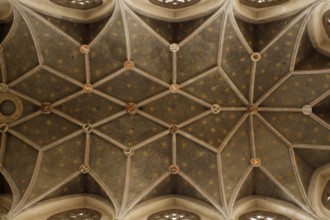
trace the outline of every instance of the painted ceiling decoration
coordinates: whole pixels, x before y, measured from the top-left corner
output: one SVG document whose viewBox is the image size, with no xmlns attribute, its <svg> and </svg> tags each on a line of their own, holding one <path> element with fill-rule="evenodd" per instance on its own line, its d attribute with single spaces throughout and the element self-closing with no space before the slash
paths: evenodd
<svg viewBox="0 0 330 220">
<path fill-rule="evenodd" d="M 76 9 L 83 9 L 83 10 L 95 8 L 101 6 L 103 2 L 102 0 L 49 0 L 57 4 L 66 7 Z"/>
<path fill-rule="evenodd" d="M 273 20 L 253 22 L 239 13 L 236 1 L 223 1 L 214 11 L 183 21 L 159 20 L 133 6 L 129 0 L 117 0 L 108 16 L 84 23 L 59 18 L 36 8 L 33 1 L 28 4 L 24 1 L 8 0 L 12 7 L 13 21 L 0 29 L 5 31 L 0 46 L 0 122 L 1 144 L 0 149 L 1 193 L 10 197 L 12 206 L 6 216 L 11 219 L 24 220 L 24 213 L 46 202 L 74 195 L 92 195 L 105 201 L 114 211 L 114 220 L 124 220 L 134 210 L 159 198 L 178 197 L 194 201 L 216 212 L 222 220 L 239 219 L 237 208 L 241 201 L 265 198 L 269 203 L 265 218 L 272 213 L 294 219 L 291 211 L 286 214 L 272 208 L 278 203 L 304 217 L 299 219 L 317 220 L 329 215 L 318 208 L 322 203 L 323 184 L 310 184 L 318 178 L 313 176 L 330 161 L 330 58 L 314 45 L 310 27 L 323 1 L 304 1 L 293 10 L 279 18 L 275 7 Z M 202 1 L 186 8 L 192 9 Z"/>
</svg>

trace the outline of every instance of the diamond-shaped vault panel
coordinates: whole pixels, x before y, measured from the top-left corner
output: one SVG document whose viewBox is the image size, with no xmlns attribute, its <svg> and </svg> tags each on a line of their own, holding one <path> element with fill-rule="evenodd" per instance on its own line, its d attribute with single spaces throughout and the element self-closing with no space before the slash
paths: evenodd
<svg viewBox="0 0 330 220">
<path fill-rule="evenodd" d="M 177 94 L 170 94 L 158 100 L 146 105 L 141 109 L 148 113 L 155 116 L 164 121 L 173 124 L 177 124 L 186 120 L 209 109 L 196 103 L 188 99 L 181 95 Z"/>
<path fill-rule="evenodd" d="M 262 166 L 266 168 L 271 174 L 293 194 L 298 200 L 303 201 L 302 196 L 299 190 L 298 182 L 295 177 L 295 172 L 292 163 L 290 155 L 290 151 L 289 146 L 286 145 L 258 120 L 254 120 L 255 134 L 256 154 L 260 158 L 262 162 Z M 274 151 L 270 150 L 272 149 L 277 149 Z"/>
<path fill-rule="evenodd" d="M 222 106 L 229 107 L 227 106 L 234 107 L 245 106 L 244 104 L 235 93 L 233 90 L 225 80 L 218 70 L 211 71 L 211 73 L 188 86 L 182 89 L 185 90 L 199 98 L 212 104 L 218 104 Z M 242 87 L 248 87 L 247 83 L 239 85 Z"/>
<path fill-rule="evenodd" d="M 240 91 L 247 97 L 249 93 L 249 83 L 251 75 L 252 61 L 251 63 L 250 55 L 239 38 L 237 33 L 233 27 L 233 21 L 228 19 L 225 29 L 225 34 L 223 46 L 221 49 L 222 51 L 222 57 L 220 65 L 228 76 L 233 82 Z"/>
<path fill-rule="evenodd" d="M 259 98 L 287 73 L 289 72 L 290 68 L 291 61 L 293 54 L 295 46 L 297 36 L 302 27 L 303 19 L 293 21 L 297 22 L 286 32 L 272 45 L 265 51 L 261 54 L 261 60 L 257 64 L 255 83 L 255 101 Z"/>
<path fill-rule="evenodd" d="M 126 102 L 132 102 L 136 103 L 141 101 L 154 95 L 162 91 L 166 90 L 168 89 L 138 74 L 132 71 L 127 71 L 122 74 L 114 79 L 106 83 L 99 87 L 100 90 L 108 94 Z"/>
<path fill-rule="evenodd" d="M 34 118 L 15 127 L 14 130 L 15 130 L 22 134 L 29 139 L 39 145 L 43 146 L 51 143 L 72 133 L 77 130 L 82 129 L 80 127 L 75 125 L 64 119 L 54 114 L 47 115 L 41 115 Z"/>
<path fill-rule="evenodd" d="M 84 82 L 85 80 L 85 65 L 84 56 L 79 50 L 79 45 L 76 45 L 65 36 L 54 29 L 47 20 L 42 18 L 37 15 L 32 15 L 28 14 L 27 16 L 31 24 L 32 28 L 41 48 L 41 54 L 44 58 L 45 63 L 53 68 L 60 71 L 77 80 Z"/>
<path fill-rule="evenodd" d="M 92 94 L 84 94 L 74 99 L 69 101 L 58 107 L 58 110 L 62 111 L 67 114 L 79 120 L 84 123 L 93 123 L 112 115 L 125 108 L 119 106 L 108 100 L 100 96 L 90 93 Z"/>
<path fill-rule="evenodd" d="M 171 142 L 169 137 L 167 136 L 153 143 L 149 144 L 140 150 L 136 151 L 132 159 L 131 175 L 130 188 L 130 192 L 128 197 L 128 201 L 131 202 L 141 193 L 145 190 L 149 188 L 151 184 L 168 171 L 168 169 L 171 164 Z"/>
<path fill-rule="evenodd" d="M 119 118 L 109 123 L 104 125 L 99 128 L 102 132 L 117 140 L 125 145 L 130 147 L 139 143 L 167 129 L 161 126 L 156 123 L 142 117 L 142 116 L 136 114 L 134 115 L 126 115 Z"/>
<path fill-rule="evenodd" d="M 290 141 L 294 144 L 322 145 L 330 146 L 330 131 L 322 125 L 310 117 L 302 114 L 303 113 L 263 113 L 266 119 L 282 134 Z"/>
<path fill-rule="evenodd" d="M 215 147 L 219 147 L 222 142 L 243 115 L 243 113 L 237 112 L 222 112 L 217 115 L 210 115 L 191 124 L 183 128 L 183 130 L 189 133 Z"/>
<path fill-rule="evenodd" d="M 228 202 L 229 202 L 233 195 L 233 193 L 239 182 L 243 177 L 243 175 L 247 170 L 250 165 L 249 162 L 252 157 L 250 142 L 249 135 L 249 127 L 248 122 L 244 122 L 241 126 L 236 133 L 228 143 L 224 149 L 221 154 L 222 168 L 223 169 L 224 187 L 226 194 L 226 198 Z M 232 162 L 235 161 L 235 164 Z"/>
<path fill-rule="evenodd" d="M 91 70 L 92 76 L 92 81 L 95 82 L 123 67 L 124 62 L 126 59 L 126 52 L 125 37 L 124 26 L 121 14 L 114 14 L 109 24 L 105 27 L 105 31 L 98 41 L 95 41 L 95 45 L 92 45 L 90 55 Z"/>
<path fill-rule="evenodd" d="M 121 202 L 123 195 L 125 181 L 126 165 L 126 157 L 121 149 L 98 137 L 99 136 L 91 135 L 91 152 L 90 157 L 91 161 L 90 164 L 93 171 L 102 179 L 110 189 L 117 201 Z"/>
<path fill-rule="evenodd" d="M 4 49 L 4 56 L 6 64 L 8 81 L 11 82 L 26 73 L 30 70 L 35 67 L 39 64 L 35 46 L 29 29 L 28 29 L 27 25 L 20 14 L 15 10 L 15 17 L 13 26 L 10 32 L 14 33 L 16 34 L 9 34 L 10 37 L 7 38 L 2 45 Z"/>
<path fill-rule="evenodd" d="M 52 188 L 59 184 L 66 178 L 78 171 L 81 164 L 83 164 L 84 158 L 85 147 L 84 140 L 84 136 L 80 135 L 68 141 L 45 152 L 42 158 L 41 168 L 39 172 L 36 184 L 30 197 L 32 199 L 39 195 L 46 192 Z"/>
<path fill-rule="evenodd" d="M 295 75 L 291 77 L 286 81 L 273 93 L 266 99 L 262 105 L 269 106 L 294 107 L 303 107 L 304 105 L 308 105 L 327 91 L 330 90 L 330 74 L 325 74 L 323 75 Z"/>
<path fill-rule="evenodd" d="M 218 172 L 218 166 L 216 154 L 191 141 L 187 139 L 182 137 L 178 137 L 177 144 L 177 163 L 181 170 L 189 176 L 202 188 L 211 196 L 221 204 L 221 199 L 219 179 L 217 174 Z M 192 157 L 195 160 L 191 160 Z"/>
<path fill-rule="evenodd" d="M 23 196 L 25 192 L 28 187 L 33 174 L 37 159 L 38 153 L 36 150 L 19 139 L 11 135 L 7 135 L 7 143 L 5 151 L 4 167 L 10 172 L 10 174 L 19 190 L 21 196 Z"/>
<path fill-rule="evenodd" d="M 217 65 L 218 50 L 220 41 L 220 33 L 223 17 L 222 13 L 219 16 L 214 18 L 209 18 L 214 20 L 195 36 L 186 44 L 181 47 L 178 53 L 178 79 L 180 83 L 188 79 Z M 192 54 L 197 59 L 191 59 Z"/>
<path fill-rule="evenodd" d="M 167 82 L 170 82 L 171 73 L 172 69 L 171 63 L 172 59 L 171 53 L 168 47 L 164 44 L 163 44 L 144 27 L 141 23 L 143 21 L 139 21 L 128 14 L 127 16 L 128 20 L 128 24 L 130 35 L 132 58 L 138 68 L 140 68 L 161 79 Z"/>
<path fill-rule="evenodd" d="M 81 89 L 65 80 L 43 69 L 41 69 L 14 87 L 14 89 L 35 99 L 42 102 L 48 102 L 52 103 L 68 95 L 78 91 Z"/>
</svg>

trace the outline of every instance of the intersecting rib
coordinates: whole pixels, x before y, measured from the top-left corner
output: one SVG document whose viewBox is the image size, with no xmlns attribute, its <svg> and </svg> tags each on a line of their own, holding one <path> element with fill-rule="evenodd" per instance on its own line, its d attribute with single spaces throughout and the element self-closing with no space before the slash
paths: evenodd
<svg viewBox="0 0 330 220">
<path fill-rule="evenodd" d="M 114 139 L 105 134 L 101 132 L 96 129 L 95 130 L 94 128 L 93 133 L 107 141 L 113 144 L 123 150 L 127 149 L 127 147 Z"/>
<path fill-rule="evenodd" d="M 2 83 L 7 83 L 7 69 L 5 63 L 3 50 L 0 50 L 0 64 L 1 70 L 2 76 L 1 74 L 2 79 Z"/>
<path fill-rule="evenodd" d="M 278 131 L 265 119 L 259 114 L 256 115 L 256 116 L 269 130 L 283 142 L 289 147 L 293 146 L 292 145 L 292 143 L 288 140 Z"/>
<path fill-rule="evenodd" d="M 83 126 L 85 124 L 80 121 L 62 112 L 55 109 L 53 109 L 52 112 L 57 115 L 79 126 Z"/>
<path fill-rule="evenodd" d="M 95 88 L 100 86 L 116 77 L 117 77 L 126 71 L 126 69 L 124 68 L 122 68 L 118 70 L 113 73 L 112 73 L 105 77 L 93 84 L 94 89 Z"/>
<path fill-rule="evenodd" d="M 213 152 L 214 153 L 218 153 L 218 149 L 209 144 L 204 141 L 199 139 L 192 135 L 188 133 L 183 131 L 184 130 L 179 130 L 178 133 L 188 139 L 192 141 L 209 150 Z"/>
<path fill-rule="evenodd" d="M 2 133 L 1 135 L 1 139 L 0 152 L 0 164 L 3 164 L 5 151 L 6 151 L 7 135 L 6 133 Z"/>
<path fill-rule="evenodd" d="M 121 111 L 108 117 L 101 120 L 97 122 L 92 125 L 94 128 L 98 127 L 112 121 L 128 113 L 124 110 L 122 111 Z"/>
<path fill-rule="evenodd" d="M 249 102 L 248 101 L 235 85 L 227 75 L 224 70 L 220 67 L 218 67 L 218 69 L 223 77 L 224 77 L 225 80 L 232 89 L 245 105 L 249 105 Z"/>
<path fill-rule="evenodd" d="M 234 190 L 233 194 L 230 200 L 229 205 L 230 213 L 234 212 L 233 211 L 235 202 L 240 191 L 246 180 L 252 171 L 253 169 L 252 165 L 251 167 L 250 165 L 243 175 L 239 181 L 235 189 Z"/>
<path fill-rule="evenodd" d="M 220 149 L 217 151 L 221 152 L 223 151 L 223 150 L 231 139 L 248 117 L 249 116 L 248 114 L 244 114 L 240 120 L 234 127 L 230 132 L 225 138 L 221 144 L 218 149 Z"/>
<path fill-rule="evenodd" d="M 78 136 L 79 135 L 83 133 L 82 129 L 72 133 L 60 139 L 45 146 L 40 150 L 43 152 L 47 151 L 61 144 L 66 142 L 71 139 Z"/>
<path fill-rule="evenodd" d="M 35 149 L 39 151 L 43 148 L 41 147 L 37 144 L 32 141 L 31 141 L 26 137 L 19 133 L 11 129 L 9 129 L 8 132 L 14 136 L 21 140 Z"/>
<path fill-rule="evenodd" d="M 149 73 L 146 72 L 142 70 L 137 67 L 134 67 L 134 72 L 135 72 L 148 79 L 154 82 L 167 88 L 169 87 L 169 83 L 166 82 L 156 77 L 155 77 Z"/>
<path fill-rule="evenodd" d="M 250 142 L 252 153 L 252 155 L 255 159 L 256 155 L 256 150 L 255 139 L 254 124 L 254 116 L 251 116 L 250 114 L 249 119 L 249 124 L 250 138 Z"/>
<path fill-rule="evenodd" d="M 170 174 L 171 173 L 167 172 L 160 177 L 152 184 L 140 194 L 138 194 L 140 195 L 124 209 L 122 211 L 120 214 L 120 216 L 125 216 L 138 202 L 150 192 L 158 185 L 170 175 Z"/>
<path fill-rule="evenodd" d="M 156 135 L 141 142 L 133 146 L 132 148 L 135 150 L 141 149 L 143 147 L 158 140 L 163 137 L 164 137 L 169 134 L 169 130 L 166 130 Z"/>
<path fill-rule="evenodd" d="M 227 216 L 223 208 L 218 202 L 203 189 L 191 178 L 182 171 L 177 175 L 179 175 L 190 184 L 192 185 L 194 189 L 195 189 L 205 197 L 217 210 L 225 216 Z"/>
<path fill-rule="evenodd" d="M 207 110 L 207 111 L 200 113 L 200 114 L 193 117 L 183 122 L 178 125 L 179 128 L 182 128 L 190 124 L 203 118 L 211 114 L 212 113 L 211 110 Z"/>
<path fill-rule="evenodd" d="M 295 177 L 296 178 L 300 193 L 301 193 L 305 203 L 310 205 L 309 200 L 307 194 L 305 190 L 305 188 L 302 182 L 302 180 L 300 176 L 298 166 L 297 168 L 297 163 L 295 155 L 293 146 L 292 146 L 289 148 L 291 161 L 292 164 Z"/>
<path fill-rule="evenodd" d="M 330 124 L 329 124 L 323 120 L 313 113 L 309 116 L 316 121 L 318 123 L 329 130 L 330 130 Z"/>
</svg>

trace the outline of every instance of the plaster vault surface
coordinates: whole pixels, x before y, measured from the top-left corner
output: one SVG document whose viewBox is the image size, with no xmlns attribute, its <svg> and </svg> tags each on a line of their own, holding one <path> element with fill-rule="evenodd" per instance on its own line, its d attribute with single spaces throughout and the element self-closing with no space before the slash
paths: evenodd
<svg viewBox="0 0 330 220">
<path fill-rule="evenodd" d="M 117 0 L 112 14 L 97 22 L 84 24 L 63 20 L 43 14 L 17 1 L 11 0 L 13 20 L 7 35 L 3 35 L 0 52 L 1 75 L 0 83 L 2 107 L 0 121 L 1 140 L 0 159 L 2 177 L 8 183 L 13 203 L 8 216 L 15 216 L 43 201 L 67 195 L 80 194 L 94 194 L 104 199 L 114 208 L 116 217 L 121 220 L 137 205 L 161 196 L 182 196 L 197 200 L 217 211 L 226 219 L 231 219 L 237 201 L 249 197 L 265 197 L 287 202 L 312 218 L 317 218 L 308 195 L 309 184 L 314 171 L 330 161 L 330 119 L 329 115 L 330 93 L 330 59 L 314 49 L 308 34 L 308 24 L 316 3 L 283 17 L 257 24 L 246 21 L 234 12 L 232 1 L 224 1 L 223 5 L 211 14 L 185 22 L 175 23 L 157 20 L 134 12 L 123 0 Z"/>
</svg>

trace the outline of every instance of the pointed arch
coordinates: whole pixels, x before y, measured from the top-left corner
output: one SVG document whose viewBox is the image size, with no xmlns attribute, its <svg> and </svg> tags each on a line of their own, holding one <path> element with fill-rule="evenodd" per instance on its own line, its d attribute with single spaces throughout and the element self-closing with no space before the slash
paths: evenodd
<svg viewBox="0 0 330 220">
<path fill-rule="evenodd" d="M 54 215 L 55 214 L 74 209 L 84 208 L 88 208 L 99 212 L 102 216 L 101 220 L 111 220 L 115 217 L 115 212 L 109 203 L 99 197 L 90 195 L 69 195 L 71 196 L 66 196 L 48 200 L 37 204 L 33 207 L 26 210 L 14 216 L 9 216 L 8 215 L 9 219 L 22 220 L 28 220 L 32 219 L 37 220 L 43 220 Z"/>
<path fill-rule="evenodd" d="M 261 23 L 279 19 L 285 17 L 287 17 L 301 10 L 311 4 L 317 1 L 318 0 L 304 0 L 306 1 L 292 0 L 288 1 L 281 4 L 270 7 L 258 8 L 245 5 L 239 0 L 233 0 L 234 11 L 236 12 L 238 16 L 253 23 Z"/>
<path fill-rule="evenodd" d="M 232 219 L 238 220 L 241 215 L 248 213 L 252 211 L 260 210 L 273 213 L 279 214 L 285 216 L 294 220 L 298 219 L 301 220 L 314 220 L 318 219 L 314 217 L 306 214 L 306 212 L 304 212 L 291 204 L 286 202 L 274 199 L 265 197 L 252 196 L 241 200 L 236 204 L 232 217 Z"/>
<path fill-rule="evenodd" d="M 202 0 L 197 3 L 181 9 L 180 10 L 161 7 L 150 2 L 151 1 L 139 0 L 124 0 L 133 10 L 139 13 L 158 19 L 173 22 L 177 22 L 189 20 L 200 17 L 215 11 L 217 9 L 226 1 L 224 0 Z"/>
<path fill-rule="evenodd" d="M 324 1 L 317 5 L 313 11 L 308 27 L 309 35 L 311 39 L 313 45 L 315 49 L 326 55 L 330 56 L 330 38 L 326 32 L 323 20 L 323 17 L 326 12 L 330 10 L 330 3 Z"/>
<path fill-rule="evenodd" d="M 83 21 L 92 22 L 101 18 L 103 18 L 109 15 L 109 11 L 111 13 L 114 8 L 116 0 L 103 0 L 103 4 L 99 7 L 93 9 L 87 10 L 78 10 L 70 8 L 63 7 L 54 3 L 50 1 L 28 0 L 17 0 L 21 3 L 45 14 L 51 15 L 55 17 L 69 19 L 67 20 L 78 21 Z"/>
<path fill-rule="evenodd" d="M 0 215 L 2 214 L 6 214 L 11 210 L 13 203 L 13 197 L 11 188 L 4 176 L 0 173 Z"/>
<path fill-rule="evenodd" d="M 321 219 L 329 219 L 330 215 L 330 210 L 325 207 L 322 203 L 322 195 L 328 182 L 330 181 L 330 164 L 328 164 L 322 167 L 321 167 L 315 171 L 310 182 L 308 194 L 310 200 L 313 208 L 316 213 L 320 218 Z"/>
<path fill-rule="evenodd" d="M 6 20 L 11 18 L 9 17 L 11 17 L 13 12 L 12 9 L 12 8 L 8 1 L 5 0 L 3 1 L 4 0 L 0 1 L 0 22 L 8 21 Z"/>
<path fill-rule="evenodd" d="M 180 196 L 162 196 L 164 197 L 159 197 L 140 204 L 132 210 L 125 216 L 124 220 L 135 220 L 137 219 L 142 220 L 146 220 L 150 216 L 155 213 L 166 210 L 173 209 L 186 211 L 191 212 L 199 216 L 204 220 L 215 220 L 213 219 L 222 220 L 226 219 L 221 215 L 216 210 L 197 200 L 186 197 Z"/>
<path fill-rule="evenodd" d="M 0 174 L 0 186 L 1 190 L 3 186 L 4 191 L 2 193 L 0 190 L 0 195 L 2 194 L 9 195 L 10 204 L 10 208 L 7 210 L 9 211 L 17 205 L 20 199 L 19 191 L 14 181 L 11 177 L 7 170 L 4 168 L 2 168 Z M 2 201 L 0 198 L 0 206 L 2 205 Z M 0 165 L 1 167 L 1 163 Z"/>
</svg>

